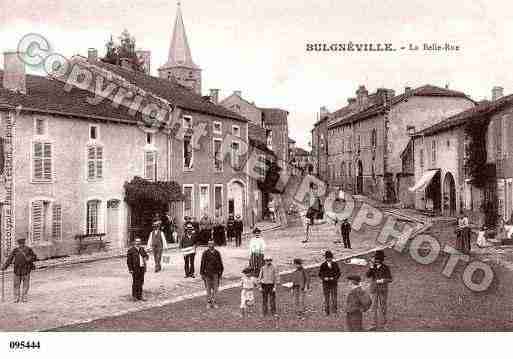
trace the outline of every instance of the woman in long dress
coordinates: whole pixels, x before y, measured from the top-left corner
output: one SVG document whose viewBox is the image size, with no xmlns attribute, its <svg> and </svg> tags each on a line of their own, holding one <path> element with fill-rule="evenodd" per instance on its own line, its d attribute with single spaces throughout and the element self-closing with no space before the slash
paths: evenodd
<svg viewBox="0 0 513 359">
<path fill-rule="evenodd" d="M 261 236 L 261 232 L 259 228 L 255 228 L 253 231 L 253 237 L 249 243 L 249 267 L 251 268 L 254 275 L 258 276 L 262 267 L 264 263 L 265 242 Z"/>
</svg>

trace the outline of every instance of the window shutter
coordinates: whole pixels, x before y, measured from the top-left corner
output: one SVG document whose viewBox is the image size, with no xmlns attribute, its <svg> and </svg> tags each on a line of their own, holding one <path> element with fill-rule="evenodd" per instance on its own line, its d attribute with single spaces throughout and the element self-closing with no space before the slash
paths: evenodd
<svg viewBox="0 0 513 359">
<path fill-rule="evenodd" d="M 47 180 L 51 180 L 52 178 L 52 152 L 51 143 L 45 143 L 44 146 L 44 161 L 43 165 L 44 171 L 44 179 Z"/>
<path fill-rule="evenodd" d="M 102 178 L 103 176 L 103 148 L 101 147 L 96 147 L 96 174 L 97 178 Z"/>
<path fill-rule="evenodd" d="M 32 204 L 31 214 L 32 218 L 32 242 L 38 242 L 42 240 L 43 233 L 43 201 L 33 201 Z"/>
<path fill-rule="evenodd" d="M 156 170 L 155 159 L 155 152 L 151 151 L 147 151 L 145 154 L 145 178 L 150 180 L 154 180 Z"/>
<path fill-rule="evenodd" d="M 40 180 L 43 179 L 43 148 L 42 143 L 38 142 L 34 143 L 33 155 L 33 159 L 34 163 L 33 162 L 34 179 Z"/>
<path fill-rule="evenodd" d="M 61 205 L 59 204 L 54 204 L 52 208 L 52 239 L 55 240 L 61 240 L 62 228 L 62 214 Z"/>
</svg>

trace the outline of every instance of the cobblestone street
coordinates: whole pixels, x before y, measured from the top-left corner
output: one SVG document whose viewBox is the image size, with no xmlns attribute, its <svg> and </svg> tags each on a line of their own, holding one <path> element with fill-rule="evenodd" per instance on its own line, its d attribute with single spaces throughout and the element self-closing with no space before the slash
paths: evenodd
<svg viewBox="0 0 513 359">
<path fill-rule="evenodd" d="M 203 294 L 203 284 L 198 275 L 195 279 L 183 279 L 183 259 L 176 250 L 171 250 L 171 264 L 159 273 L 154 273 L 150 267 L 146 276 L 144 289 L 147 302 L 137 303 L 132 302 L 130 293 L 131 279 L 127 271 L 125 258 L 123 257 L 87 263 L 53 267 L 36 271 L 32 274 L 31 289 L 29 295 L 29 302 L 25 304 L 12 304 L 12 282 L 11 275 L 6 276 L 7 297 L 5 303 L 0 304 L 0 331 L 43 330 L 144 309 L 162 305 Z M 273 256 L 281 271 L 292 268 L 292 258 L 299 257 L 304 259 L 306 265 L 322 261 L 325 249 L 331 249 L 338 258 L 375 248 L 378 228 L 374 229 L 367 228 L 352 234 L 353 249 L 344 249 L 342 245 L 332 243 L 338 235 L 333 225 L 329 224 L 315 226 L 312 231 L 310 242 L 306 244 L 301 243 L 303 237 L 303 228 L 296 219 L 287 228 L 271 231 L 264 234 L 267 248 L 265 253 Z M 230 285 L 239 281 L 241 269 L 247 265 L 248 251 L 246 239 L 241 248 L 234 248 L 233 244 L 220 248 L 225 264 L 225 270 L 221 285 Z M 196 257 L 196 265 L 198 270 L 201 253 L 205 248 L 199 248 Z"/>
</svg>

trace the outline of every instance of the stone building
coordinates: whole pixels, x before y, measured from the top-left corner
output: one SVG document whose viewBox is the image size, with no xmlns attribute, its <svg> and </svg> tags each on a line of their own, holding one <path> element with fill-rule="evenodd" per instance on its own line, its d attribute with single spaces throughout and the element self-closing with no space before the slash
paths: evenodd
<svg viewBox="0 0 513 359">
<path fill-rule="evenodd" d="M 326 182 L 328 181 L 328 169 L 327 165 L 328 161 L 328 134 L 327 127 L 329 118 L 329 113 L 326 107 L 321 107 L 318 115 L 318 119 L 314 125 L 313 129 L 311 130 L 312 142 L 311 140 L 314 172 L 320 179 Z"/>
<path fill-rule="evenodd" d="M 474 106 L 474 102 L 463 93 L 430 85 L 426 85 L 415 89 L 406 88 L 403 94 L 396 95 L 393 90 L 381 88 L 370 95 L 364 86 L 360 86 L 356 92 L 356 97 L 348 99 L 348 105 L 328 116 L 325 122 L 327 129 L 327 152 L 325 161 L 326 177 L 330 185 L 340 186 L 355 193 L 361 193 L 384 202 L 398 202 L 403 188 L 411 185 L 411 178 L 403 175 L 401 155 L 408 144 L 412 130 L 420 130 L 438 122 L 442 119 Z"/>
<path fill-rule="evenodd" d="M 415 192 L 415 207 L 421 209 L 428 208 L 445 215 L 453 215 L 462 211 L 468 214 L 474 222 L 491 226 L 496 224 L 497 215 L 508 221 L 513 213 L 513 167 L 511 159 L 513 155 L 513 95 L 505 96 L 501 87 L 495 87 L 492 91 L 492 101 L 484 101 L 469 109 L 448 118 L 416 134 L 413 143 L 416 185 L 411 189 Z"/>
</svg>

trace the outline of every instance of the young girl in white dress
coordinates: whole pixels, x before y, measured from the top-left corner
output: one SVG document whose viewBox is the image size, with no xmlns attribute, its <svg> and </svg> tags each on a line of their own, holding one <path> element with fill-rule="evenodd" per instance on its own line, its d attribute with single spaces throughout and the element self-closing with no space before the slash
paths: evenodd
<svg viewBox="0 0 513 359">
<path fill-rule="evenodd" d="M 243 277 L 241 283 L 241 301 L 240 306 L 241 312 L 241 316 L 244 317 L 250 312 L 252 312 L 255 303 L 254 294 L 254 289 L 256 286 L 256 278 L 252 274 L 253 270 L 250 268 L 246 268 L 242 271 Z"/>
</svg>

